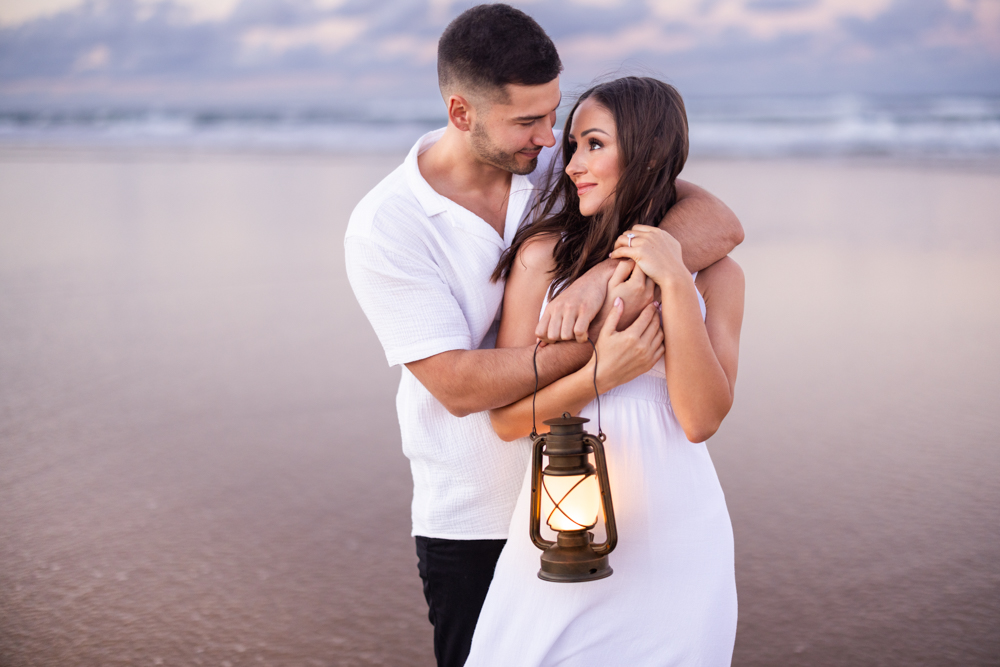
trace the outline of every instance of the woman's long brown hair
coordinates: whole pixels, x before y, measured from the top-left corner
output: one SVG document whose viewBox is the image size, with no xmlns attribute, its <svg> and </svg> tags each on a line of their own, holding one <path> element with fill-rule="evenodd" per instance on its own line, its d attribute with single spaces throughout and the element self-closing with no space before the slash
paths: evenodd
<svg viewBox="0 0 1000 667">
<path fill-rule="evenodd" d="M 625 77 L 595 86 L 582 94 L 569 114 L 562 137 L 563 164 L 568 166 L 576 146 L 570 141 L 570 131 L 576 110 L 584 100 L 591 98 L 610 112 L 616 124 L 619 171 L 613 206 L 590 217 L 580 215 L 578 190 L 564 170 L 558 177 L 553 188 L 536 204 L 531 214 L 533 221 L 517 231 L 510 247 L 503 253 L 492 276 L 492 280 L 506 279 L 521 247 L 534 237 L 546 236 L 558 238 L 554 251 L 553 297 L 591 268 L 607 258 L 617 237 L 636 224 L 658 225 L 677 199 L 675 182 L 685 163 L 688 152 L 688 133 L 686 113 L 682 98 L 675 88 L 658 80 L 645 77 Z"/>
</svg>

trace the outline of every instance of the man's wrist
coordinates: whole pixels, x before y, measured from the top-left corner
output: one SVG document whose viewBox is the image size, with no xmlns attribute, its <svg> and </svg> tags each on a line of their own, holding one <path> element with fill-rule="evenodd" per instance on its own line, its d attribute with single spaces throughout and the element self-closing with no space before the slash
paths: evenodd
<svg viewBox="0 0 1000 667">
<path fill-rule="evenodd" d="M 563 341 L 547 345 L 540 349 L 538 359 L 540 386 L 545 386 L 556 380 L 576 372 L 589 360 L 592 349 L 589 343 L 579 343 L 575 341 Z"/>
</svg>

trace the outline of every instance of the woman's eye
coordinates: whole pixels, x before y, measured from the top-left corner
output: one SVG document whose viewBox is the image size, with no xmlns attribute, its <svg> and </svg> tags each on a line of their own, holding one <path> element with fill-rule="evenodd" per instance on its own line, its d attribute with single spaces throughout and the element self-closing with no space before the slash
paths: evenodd
<svg viewBox="0 0 1000 667">
<path fill-rule="evenodd" d="M 591 139 L 589 143 L 590 150 L 594 150 L 602 147 L 602 145 L 600 141 L 596 139 Z"/>
<path fill-rule="evenodd" d="M 569 142 L 569 149 L 571 154 L 576 152 L 577 148 L 577 143 L 573 142 Z"/>
</svg>

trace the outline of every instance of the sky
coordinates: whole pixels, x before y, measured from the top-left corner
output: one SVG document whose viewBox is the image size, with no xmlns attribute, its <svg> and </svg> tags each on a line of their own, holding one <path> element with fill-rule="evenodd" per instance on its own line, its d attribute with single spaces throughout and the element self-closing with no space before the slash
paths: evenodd
<svg viewBox="0 0 1000 667">
<path fill-rule="evenodd" d="M 377 3 L 346 0 L 0 0 L 0 102 L 3 106 L 96 103 L 109 104 L 154 103 L 175 104 L 238 103 L 273 105 L 348 104 L 357 99 L 425 99 L 436 95 L 435 54 L 437 38 L 450 20 L 474 3 L 445 0 L 385 0 Z M 1000 93 L 1000 0 L 538 0 L 511 3 L 535 17 L 557 44 L 565 66 L 564 91 L 616 72 L 644 72 L 662 77 L 689 94 Z"/>
</svg>

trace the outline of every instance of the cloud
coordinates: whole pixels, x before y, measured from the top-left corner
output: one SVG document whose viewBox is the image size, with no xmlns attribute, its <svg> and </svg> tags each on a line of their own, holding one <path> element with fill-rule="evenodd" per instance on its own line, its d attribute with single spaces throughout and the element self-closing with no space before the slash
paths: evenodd
<svg viewBox="0 0 1000 667">
<path fill-rule="evenodd" d="M 390 96 L 434 94 L 436 42 L 446 24 L 474 0 L 385 0 L 377 4 L 360 0 L 31 0 L 37 13 L 25 14 L 23 0 L 0 0 L 5 8 L 0 14 L 0 95 L 9 100 L 92 94 L 94 99 L 156 94 L 179 101 L 202 99 L 328 100 L 363 93 Z M 958 90 L 1000 92 L 1000 3 L 995 0 L 569 0 L 538 0 L 518 3 L 541 23 L 557 43 L 567 68 L 565 80 L 580 82 L 627 62 L 663 73 L 685 90 L 763 92 L 911 91 Z"/>
<path fill-rule="evenodd" d="M 11 26 L 25 23 L 57 13 L 78 8 L 86 4 L 87 0 L 5 0 L 0 5 L 0 25 Z M 231 15 L 242 0 L 136 0 L 145 13 L 154 13 L 157 5 L 172 4 L 186 20 L 194 22 L 226 20 Z M 326 6 L 334 6 L 343 0 L 316 0 L 317 3 Z"/>
<path fill-rule="evenodd" d="M 110 57 L 110 50 L 106 44 L 99 44 L 80 54 L 74 63 L 73 69 L 78 72 L 101 69 L 109 63 Z"/>
<path fill-rule="evenodd" d="M 325 53 L 333 53 L 351 44 L 365 29 L 367 21 L 357 18 L 331 18 L 313 24 L 288 27 L 256 26 L 249 29 L 240 36 L 243 47 L 251 51 L 266 51 L 276 54 L 281 54 L 291 50 L 314 47 Z"/>
</svg>

